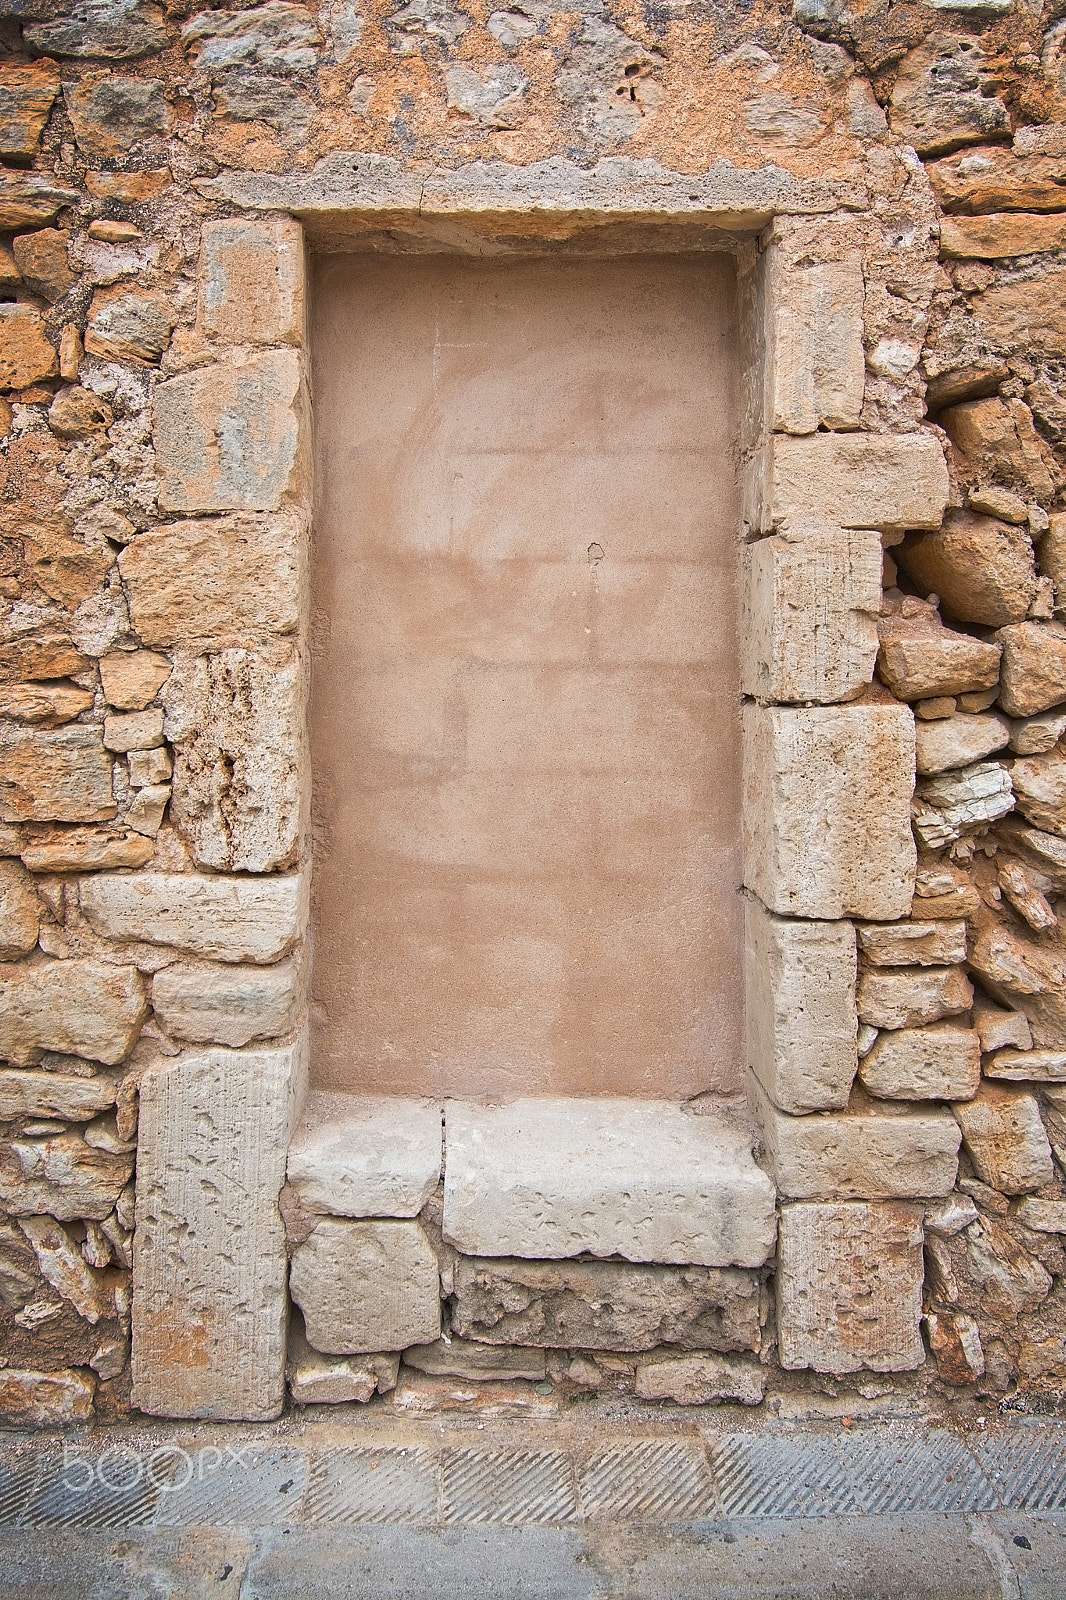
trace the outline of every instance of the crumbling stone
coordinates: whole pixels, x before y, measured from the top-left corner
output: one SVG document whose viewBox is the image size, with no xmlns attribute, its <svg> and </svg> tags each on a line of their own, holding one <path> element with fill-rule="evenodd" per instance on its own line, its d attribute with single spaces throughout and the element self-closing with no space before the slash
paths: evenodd
<svg viewBox="0 0 1066 1600">
<path fill-rule="evenodd" d="M 962 511 L 949 513 L 938 532 L 920 535 L 900 546 L 894 554 L 898 565 L 916 582 L 922 592 L 939 594 L 946 613 L 960 621 L 997 627 L 1025 620 L 1037 587 L 1032 545 L 1027 532 L 1001 521 Z"/>
<path fill-rule="evenodd" d="M 993 643 L 983 642 L 944 628 L 934 620 L 892 616 L 881 619 L 878 628 L 880 642 L 877 663 L 879 677 L 901 700 L 912 701 L 934 696 L 950 696 L 994 687 L 999 680 L 1001 647 Z"/>
<path fill-rule="evenodd" d="M 859 978 L 857 998 L 858 1013 L 861 1020 L 879 1028 L 896 1029 L 914 1028 L 969 1010 L 973 1000 L 973 989 L 960 967 L 928 967 L 918 970 L 907 968 L 892 970 L 878 968 L 865 970 Z"/>
<path fill-rule="evenodd" d="M 634 1392 L 639 1398 L 649 1400 L 670 1400 L 683 1405 L 704 1405 L 731 1401 L 754 1407 L 762 1402 L 766 1385 L 766 1372 L 754 1361 L 706 1353 L 694 1353 L 636 1362 Z"/>
<path fill-rule="evenodd" d="M 0 158 L 7 160 L 31 160 L 36 154 L 41 135 L 60 87 L 59 76 L 51 62 L 42 62 L 27 66 L 6 65 L 0 90 Z"/>
<path fill-rule="evenodd" d="M 965 1099 L 976 1093 L 981 1078 L 981 1050 L 979 1036 L 972 1030 L 950 1023 L 941 1023 L 934 1026 L 884 1031 L 860 1064 L 859 1077 L 864 1087 L 875 1096 L 906 1101 Z"/>
<path fill-rule="evenodd" d="M 1054 1174 L 1050 1148 L 1035 1098 L 1029 1094 L 985 1083 L 974 1098 L 953 1107 L 961 1127 L 967 1151 L 979 1176 L 992 1187 L 1004 1193 L 1014 1195 L 1038 1189 L 1051 1182 Z"/>
<path fill-rule="evenodd" d="M 440 1297 L 437 1259 L 420 1224 L 414 1221 L 360 1221 L 323 1218 L 307 1241 L 293 1250 L 289 1288 L 303 1315 L 309 1343 L 324 1354 L 354 1354 L 384 1350 L 397 1350 L 434 1341 L 440 1334 Z"/>
<path fill-rule="evenodd" d="M 91 926 L 104 937 L 173 946 L 195 955 L 223 961 L 272 962 L 289 953 L 302 933 L 306 919 L 306 879 L 298 875 L 255 877 L 202 876 L 194 873 L 143 873 L 134 878 L 102 873 L 80 882 L 79 895 L 82 912 Z"/>
<path fill-rule="evenodd" d="M 87 73 L 77 81 L 64 85 L 64 98 L 79 147 L 88 156 L 109 162 L 154 136 L 165 137 L 174 127 L 174 113 L 163 96 L 164 84 L 160 79 L 127 77 L 108 71 Z"/>
</svg>

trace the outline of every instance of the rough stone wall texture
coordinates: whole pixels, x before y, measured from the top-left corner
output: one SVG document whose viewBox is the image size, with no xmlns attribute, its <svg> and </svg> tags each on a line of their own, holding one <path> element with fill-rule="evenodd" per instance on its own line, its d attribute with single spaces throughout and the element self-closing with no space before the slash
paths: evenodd
<svg viewBox="0 0 1066 1600">
<path fill-rule="evenodd" d="M 128 1405 L 134 1160 L 147 1207 L 165 1150 L 136 1150 L 139 1081 L 150 1072 L 157 1106 L 199 1070 L 188 1046 L 284 1047 L 298 1018 L 307 796 L 303 723 L 308 391 L 302 356 L 303 268 L 295 210 L 319 244 L 341 240 L 351 208 L 416 218 L 453 246 L 553 228 L 551 206 L 721 217 L 759 240 L 742 264 L 752 321 L 743 447 L 750 555 L 746 679 L 761 789 L 782 797 L 749 849 L 760 962 L 796 1005 L 829 961 L 833 985 L 792 1040 L 771 1012 L 756 1035 L 759 1111 L 785 1214 L 777 1313 L 788 1367 L 905 1369 L 998 1395 L 1066 1380 L 1066 937 L 1066 456 L 1066 42 L 1060 4 L 1007 0 L 954 10 L 935 0 L 712 0 L 681 15 L 620 0 L 521 0 L 507 7 L 433 0 L 161 6 L 146 0 L 0 0 L 0 951 L 0 1050 L 0 1406 L 11 1421 L 81 1421 Z M 420 1227 L 438 1254 L 457 1375 L 541 1377 L 545 1349 L 574 1388 L 629 1386 L 650 1397 L 758 1399 L 778 1348 L 759 1273 L 643 1266 L 608 1284 L 616 1263 L 458 1259 L 443 1246 L 431 1201 Z M 291 1386 L 299 1398 L 365 1399 L 396 1384 L 396 1354 L 328 1357 L 296 1342 Z M 822 1024 L 849 986 L 853 927 L 856 953 L 856 1023 Z M 884 546 L 875 678 L 869 561 Z M 832 1304 L 793 1306 L 815 1274 L 834 1280 Z M 276 1323 L 279 1228 L 268 1225 L 270 1314 Z M 433 1346 L 408 1353 L 410 1371 L 440 1371 Z M 804 767 L 801 814 L 787 815 L 795 763 Z M 925 1346 L 917 1338 L 923 1214 Z"/>
</svg>

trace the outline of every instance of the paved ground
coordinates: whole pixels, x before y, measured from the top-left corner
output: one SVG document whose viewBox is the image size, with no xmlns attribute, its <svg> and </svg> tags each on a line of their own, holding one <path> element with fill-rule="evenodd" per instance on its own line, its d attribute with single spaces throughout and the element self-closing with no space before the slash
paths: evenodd
<svg viewBox="0 0 1066 1600">
<path fill-rule="evenodd" d="M 238 1600 L 644 1600 L 927 1600 L 1066 1600 L 1066 1422 L 994 1416 L 955 1430 L 927 1417 L 808 1421 L 756 1418 L 749 1412 L 586 1406 L 530 1416 L 399 1415 L 376 1408 L 324 1408 L 266 1427 L 163 1424 L 67 1435 L 0 1435 L 0 1591 L 6 1600 L 163 1600 L 230 1596 Z"/>
</svg>

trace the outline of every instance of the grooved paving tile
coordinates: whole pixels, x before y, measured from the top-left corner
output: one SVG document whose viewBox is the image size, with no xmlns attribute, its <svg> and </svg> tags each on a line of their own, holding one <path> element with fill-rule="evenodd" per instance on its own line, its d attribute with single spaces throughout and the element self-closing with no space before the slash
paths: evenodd
<svg viewBox="0 0 1066 1600">
<path fill-rule="evenodd" d="M 712 1467 L 725 1513 L 731 1516 L 759 1516 L 792 1518 L 858 1514 L 864 1509 L 857 1496 L 837 1441 L 808 1435 L 728 1435 L 712 1447 Z"/>
<path fill-rule="evenodd" d="M 437 1461 L 429 1451 L 388 1447 L 376 1449 L 340 1449 L 316 1455 L 312 1460 L 309 1485 L 301 1509 L 301 1521 L 308 1523 L 427 1525 L 439 1520 L 440 1476 Z"/>
<path fill-rule="evenodd" d="M 1051 1424 L 1033 1428 L 1019 1428 L 1009 1434 L 980 1439 L 973 1444 L 973 1452 L 1005 1509 L 1044 1511 L 1066 1509 L 1066 1424 Z"/>
<path fill-rule="evenodd" d="M 27 1528 L 62 1528 L 90 1532 L 145 1526 L 150 1522 L 161 1498 L 159 1483 L 153 1481 L 139 1452 L 116 1445 L 103 1451 L 72 1448 L 66 1460 L 55 1458 L 40 1474 L 17 1524 Z"/>
<path fill-rule="evenodd" d="M 29 1452 L 24 1459 L 0 1464 L 0 1527 L 9 1528 L 20 1524 L 33 1498 L 37 1481 L 62 1468 L 61 1457 L 43 1459 Z"/>
<path fill-rule="evenodd" d="M 861 1432 L 843 1438 L 840 1449 L 862 1510 L 875 1514 L 991 1511 L 997 1508 L 998 1500 L 977 1462 L 961 1441 L 945 1433 L 918 1439 L 885 1439 Z"/>
<path fill-rule="evenodd" d="M 235 1457 L 227 1460 L 221 1451 L 218 1460 L 202 1450 L 177 1461 L 173 1487 L 162 1494 L 153 1525 L 160 1527 L 210 1526 L 222 1529 L 263 1527 L 299 1521 L 308 1475 L 307 1455 L 293 1448 L 265 1449 L 242 1447 Z M 192 1473 L 189 1477 L 186 1463 L 191 1463 Z"/>
<path fill-rule="evenodd" d="M 622 1444 L 592 1456 L 578 1467 L 579 1496 L 583 1515 L 588 1519 L 678 1521 L 714 1516 L 717 1510 L 715 1487 L 702 1446 L 694 1441 L 645 1440 Z"/>
<path fill-rule="evenodd" d="M 577 1514 L 571 1462 L 559 1451 L 446 1450 L 442 1456 L 442 1520 L 449 1524 L 472 1524 L 489 1523 L 507 1526 L 522 1526 L 575 1521 Z"/>
</svg>

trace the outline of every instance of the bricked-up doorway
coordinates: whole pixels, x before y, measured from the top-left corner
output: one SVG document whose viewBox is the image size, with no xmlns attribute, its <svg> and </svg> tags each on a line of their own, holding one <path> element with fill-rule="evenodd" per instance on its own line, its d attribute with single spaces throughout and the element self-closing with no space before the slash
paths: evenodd
<svg viewBox="0 0 1066 1600">
<path fill-rule="evenodd" d="M 312 299 L 317 508 L 313 543 L 312 724 L 314 800 L 312 1074 L 318 1087 L 357 1092 L 502 1097 L 533 1094 L 677 1096 L 742 1087 L 738 614 L 738 342 L 734 264 L 723 256 L 492 260 L 437 256 L 321 257 Z"/>
</svg>

